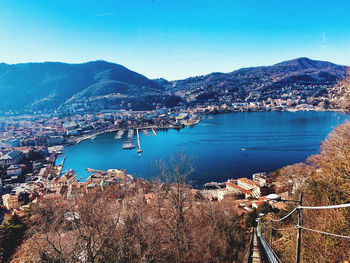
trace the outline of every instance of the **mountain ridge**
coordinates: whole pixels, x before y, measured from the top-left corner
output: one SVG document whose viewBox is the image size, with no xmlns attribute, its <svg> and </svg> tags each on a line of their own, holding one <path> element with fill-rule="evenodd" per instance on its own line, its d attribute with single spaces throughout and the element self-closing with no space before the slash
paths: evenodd
<svg viewBox="0 0 350 263">
<path fill-rule="evenodd" d="M 67 108 L 87 108 L 91 110 L 128 108 L 140 110 L 145 109 L 151 109 L 164 106 L 175 106 L 182 102 L 191 104 L 208 101 L 218 101 L 220 96 L 230 95 L 233 101 L 263 100 L 280 96 L 296 89 L 307 86 L 311 97 L 330 88 L 347 76 L 347 67 L 326 61 L 314 60 L 304 57 L 283 61 L 274 65 L 244 68 L 227 73 L 215 72 L 205 75 L 171 81 L 161 78 L 152 80 L 119 64 L 101 60 L 91 61 L 83 63 L 45 62 L 36 62 L 13 64 L 0 63 L 0 97 L 4 99 L 0 105 L 0 111 L 8 111 L 39 110 L 50 111 Z M 257 92 L 258 98 L 250 95 Z"/>
</svg>

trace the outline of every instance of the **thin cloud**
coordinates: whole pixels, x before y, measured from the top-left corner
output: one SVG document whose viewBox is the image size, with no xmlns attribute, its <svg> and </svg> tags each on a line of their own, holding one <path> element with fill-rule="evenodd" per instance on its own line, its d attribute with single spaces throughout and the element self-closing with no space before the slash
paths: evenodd
<svg viewBox="0 0 350 263">
<path fill-rule="evenodd" d="M 96 15 L 100 17 L 104 16 L 108 16 L 113 15 L 113 12 L 108 12 L 110 13 L 101 13 Z"/>
</svg>

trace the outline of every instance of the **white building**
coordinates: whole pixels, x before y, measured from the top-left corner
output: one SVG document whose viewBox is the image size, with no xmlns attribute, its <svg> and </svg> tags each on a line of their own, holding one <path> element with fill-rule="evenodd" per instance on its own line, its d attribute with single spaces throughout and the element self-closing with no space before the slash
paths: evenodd
<svg viewBox="0 0 350 263">
<path fill-rule="evenodd" d="M 6 171 L 8 177 L 9 176 L 17 176 L 17 177 L 21 175 L 22 174 L 22 170 L 21 166 L 17 165 L 12 165 L 8 167 Z"/>
<path fill-rule="evenodd" d="M 12 151 L 0 157 L 0 165 L 10 165 L 17 164 L 21 161 L 23 157 L 23 153 L 20 151 Z"/>
<path fill-rule="evenodd" d="M 273 183 L 272 182 L 272 178 L 268 175 L 265 173 L 257 173 L 252 175 L 253 179 L 253 181 L 259 184 L 260 185 L 264 185 Z"/>
</svg>

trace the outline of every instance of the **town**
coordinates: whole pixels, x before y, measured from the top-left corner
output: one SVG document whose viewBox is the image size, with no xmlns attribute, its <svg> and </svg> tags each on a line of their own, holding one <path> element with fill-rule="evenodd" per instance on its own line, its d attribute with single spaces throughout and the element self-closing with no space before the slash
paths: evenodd
<svg viewBox="0 0 350 263">
<path fill-rule="evenodd" d="M 63 199 L 70 200 L 78 198 L 92 190 L 102 190 L 110 185 L 117 185 L 121 186 L 135 182 L 134 177 L 122 169 L 110 169 L 106 171 L 95 170 L 87 167 L 86 171 L 91 174 L 85 182 L 81 182 L 81 177 L 72 170 L 62 171 L 65 157 L 62 153 L 64 144 L 76 143 L 94 134 L 133 127 L 150 127 L 156 124 L 155 128 L 166 127 L 178 128 L 177 123 L 184 125 L 190 123 L 194 125 L 194 120 L 199 120 L 196 112 L 185 112 L 165 114 L 160 112 L 148 113 L 120 112 L 81 116 L 72 116 L 61 119 L 53 117 L 46 120 L 41 117 L 34 117 L 10 118 L 2 127 L 2 142 L 0 162 L 2 176 L 0 182 L 2 198 L 1 216 L 15 214 L 21 217 L 25 216 L 24 212 L 29 205 L 47 199 Z M 201 195 L 214 202 L 219 202 L 223 200 L 231 200 L 238 214 L 242 215 L 268 201 L 276 208 L 283 208 L 285 204 L 265 199 L 268 194 L 274 193 L 275 189 L 273 178 L 265 173 L 252 174 L 252 180 L 247 178 L 231 179 L 223 183 L 212 182 L 205 184 L 203 189 L 193 189 L 192 191 Z M 153 195 L 145 194 L 145 199 L 148 203 Z"/>
<path fill-rule="evenodd" d="M 62 197 L 68 198 L 80 191 L 86 191 L 92 187 L 108 185 L 110 183 L 116 183 L 121 178 L 125 179 L 126 172 L 121 170 L 111 170 L 101 176 L 92 175 L 86 182 L 80 182 L 81 178 L 72 171 L 62 171 L 65 156 L 61 155 L 64 145 L 75 144 L 87 139 L 93 139 L 98 135 L 108 132 L 124 131 L 129 129 L 180 129 L 186 126 L 196 125 L 202 119 L 211 114 L 239 111 L 287 110 L 291 111 L 302 110 L 323 110 L 308 104 L 301 104 L 294 107 L 287 107 L 285 102 L 278 99 L 265 104 L 251 102 L 231 103 L 229 107 L 226 102 L 218 105 L 209 103 L 197 104 L 193 107 L 180 105 L 171 109 L 164 107 L 150 111 L 114 110 L 83 114 L 84 110 L 76 107 L 70 115 L 63 115 L 58 113 L 46 114 L 41 113 L 21 115 L 17 116 L 7 112 L 5 117 L 0 117 L 0 163 L 1 171 L 0 184 L 3 206 L 7 211 L 19 211 L 25 206 L 46 196 L 58 195 Z M 205 188 L 220 188 L 202 191 L 209 199 L 219 201 L 230 196 L 240 200 L 237 204 L 237 209 L 244 212 L 255 206 L 264 202 L 263 196 L 273 192 L 272 182 L 268 175 L 253 175 L 253 181 L 246 178 L 235 180 L 230 180 L 223 184 L 208 184 Z M 123 173 L 121 177 L 116 174 Z"/>
</svg>

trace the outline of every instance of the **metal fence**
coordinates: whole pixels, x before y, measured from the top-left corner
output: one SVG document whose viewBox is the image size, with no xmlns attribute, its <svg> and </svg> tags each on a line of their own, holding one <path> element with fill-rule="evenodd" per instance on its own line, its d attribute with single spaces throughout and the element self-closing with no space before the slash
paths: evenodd
<svg viewBox="0 0 350 263">
<path fill-rule="evenodd" d="M 281 261 L 270 246 L 268 244 L 263 237 L 260 232 L 259 228 L 260 227 L 256 228 L 256 232 L 259 244 L 260 244 L 260 252 L 264 254 L 263 257 L 265 260 L 263 261 L 268 261 L 268 263 L 282 263 Z"/>
</svg>

